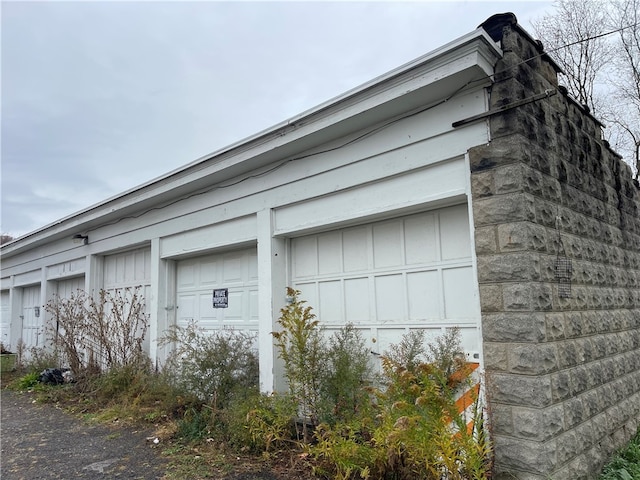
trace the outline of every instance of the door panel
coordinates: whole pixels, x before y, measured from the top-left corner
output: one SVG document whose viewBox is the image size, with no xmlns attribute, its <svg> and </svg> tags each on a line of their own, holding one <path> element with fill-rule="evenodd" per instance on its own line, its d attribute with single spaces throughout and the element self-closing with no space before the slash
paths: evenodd
<svg viewBox="0 0 640 480">
<path fill-rule="evenodd" d="M 34 347 L 42 347 L 44 340 L 43 308 L 40 304 L 40 286 L 23 287 L 22 296 L 22 339 L 27 349 Z"/>
<path fill-rule="evenodd" d="M 291 285 L 302 292 L 301 297 L 311 306 L 324 326 L 334 329 L 349 322 L 354 324 L 371 338 L 387 343 L 399 338 L 410 329 L 421 328 L 433 332 L 443 332 L 446 328 L 457 325 L 464 330 L 465 348 L 474 352 L 480 349 L 479 327 L 480 313 L 473 269 L 468 214 L 465 204 L 428 212 L 291 239 Z"/>
<path fill-rule="evenodd" d="M 181 327 L 193 322 L 206 329 L 233 328 L 243 330 L 257 331 L 258 321 L 258 298 L 257 255 L 256 248 L 205 256 L 182 260 L 177 262 L 177 322 Z M 213 289 L 228 289 L 228 308 L 213 308 Z"/>
</svg>

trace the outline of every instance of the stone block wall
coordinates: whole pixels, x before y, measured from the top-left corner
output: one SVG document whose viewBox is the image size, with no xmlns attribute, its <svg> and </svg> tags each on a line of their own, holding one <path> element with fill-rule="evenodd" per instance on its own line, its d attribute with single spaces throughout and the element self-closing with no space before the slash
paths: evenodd
<svg viewBox="0 0 640 480">
<path fill-rule="evenodd" d="M 537 44 L 512 20 L 498 26 L 504 57 L 496 67 L 496 78 L 491 90 L 491 109 L 505 109 L 490 117 L 491 143 L 469 151 L 488 404 L 495 451 L 496 478 L 541 479 L 594 478 L 610 455 L 634 435 L 640 424 L 640 192 L 626 163 L 602 141 L 600 123 L 558 88 L 556 70 Z M 557 259 L 571 261 L 570 294 L 564 297 L 555 268 Z M 546 91 L 558 93 L 510 109 L 510 104 Z"/>
</svg>

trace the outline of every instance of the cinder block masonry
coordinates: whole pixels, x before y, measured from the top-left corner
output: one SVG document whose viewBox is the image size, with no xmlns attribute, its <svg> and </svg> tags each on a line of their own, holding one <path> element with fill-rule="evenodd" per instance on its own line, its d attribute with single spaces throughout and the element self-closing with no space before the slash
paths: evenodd
<svg viewBox="0 0 640 480">
<path fill-rule="evenodd" d="M 637 431 L 640 420 L 640 189 L 633 183 L 630 169 L 602 138 L 600 123 L 558 87 L 556 67 L 534 40 L 518 26 L 513 15 L 494 16 L 483 25 L 501 45 L 505 55 L 496 64 L 495 82 L 490 89 L 490 109 L 507 108 L 490 116 L 491 143 L 470 150 L 471 183 L 487 386 L 498 479 L 594 478 L 613 451 L 623 445 Z M 509 105 L 546 92 L 546 96 L 510 109 Z M 566 277 L 562 280 L 558 266 L 565 268 Z"/>
</svg>

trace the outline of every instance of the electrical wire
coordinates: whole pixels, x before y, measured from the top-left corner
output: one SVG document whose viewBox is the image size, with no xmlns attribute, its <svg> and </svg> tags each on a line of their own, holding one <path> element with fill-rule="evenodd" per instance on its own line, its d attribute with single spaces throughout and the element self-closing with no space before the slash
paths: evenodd
<svg viewBox="0 0 640 480">
<path fill-rule="evenodd" d="M 626 29 L 638 27 L 639 23 L 634 23 L 636 24 L 631 24 L 611 31 L 596 35 L 579 40 L 557 47 L 546 52 L 545 53 L 553 52 L 572 46 L 607 36 L 626 30 Z"/>
<path fill-rule="evenodd" d="M 163 209 L 183 201 L 218 190 L 236 186 L 246 181 L 267 175 L 280 169 L 289 163 L 339 150 L 362 140 L 398 122 L 419 114 L 436 107 L 452 99 L 471 84 L 487 80 L 483 79 L 471 80 L 441 101 L 387 122 L 368 131 L 340 145 L 324 150 L 286 159 L 266 171 L 250 175 L 228 184 L 217 184 L 205 190 L 192 193 L 160 206 L 150 208 L 134 215 L 123 216 L 112 222 L 103 224 L 86 232 L 90 232 L 103 227 L 114 225 L 124 220 L 140 218 L 150 212 Z M 624 27 L 563 45 L 523 60 L 518 63 L 509 66 L 510 69 L 557 51 L 561 49 L 614 34 L 640 25 L 636 23 Z M 490 77 L 495 81 L 496 76 L 508 70 L 508 69 L 492 73 Z"/>
<path fill-rule="evenodd" d="M 323 150 L 285 159 L 276 165 L 263 172 L 252 174 L 241 178 L 231 183 L 225 184 L 217 184 L 207 189 L 189 194 L 157 207 L 153 207 L 136 214 L 132 215 L 123 216 L 112 222 L 104 224 L 87 231 L 87 233 L 107 226 L 111 226 L 125 220 L 139 218 L 153 211 L 160 210 L 176 204 L 183 201 L 218 190 L 233 187 L 252 179 L 262 177 L 280 169 L 290 163 L 339 150 L 346 147 L 359 142 L 372 135 L 389 127 L 394 124 L 406 119 L 420 114 L 437 107 L 449 101 L 458 95 L 462 91 L 472 84 L 480 82 L 486 82 L 485 78 L 469 81 L 445 98 L 436 103 L 408 113 L 377 126 L 358 136 L 337 146 Z"/>
<path fill-rule="evenodd" d="M 562 45 L 549 50 L 545 50 L 540 53 L 515 64 L 511 65 L 507 69 L 493 73 L 491 76 L 495 77 L 497 75 L 506 71 L 511 68 L 519 66 L 540 58 L 544 56 L 572 46 L 607 36 L 623 31 L 630 28 L 634 28 L 639 27 L 640 23 L 634 23 L 611 31 L 596 35 Z"/>
</svg>

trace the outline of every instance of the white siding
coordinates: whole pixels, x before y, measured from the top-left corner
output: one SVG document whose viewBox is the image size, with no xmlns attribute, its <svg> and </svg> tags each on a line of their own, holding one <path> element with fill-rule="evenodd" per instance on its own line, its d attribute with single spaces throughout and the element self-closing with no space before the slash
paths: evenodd
<svg viewBox="0 0 640 480">
<path fill-rule="evenodd" d="M 131 287 L 142 286 L 146 286 L 150 284 L 150 248 L 145 248 L 109 255 L 104 258 L 104 290 L 110 290 Z"/>
<path fill-rule="evenodd" d="M 86 258 L 82 257 L 73 260 L 49 266 L 47 269 L 47 278 L 52 280 L 57 278 L 66 277 L 77 276 L 84 273 L 85 270 Z M 84 284 L 83 286 L 80 288 L 84 288 Z"/>
<path fill-rule="evenodd" d="M 77 277 L 73 278 L 62 280 L 57 281 L 56 290 L 57 296 L 60 298 L 69 298 L 79 290 L 84 290 L 85 286 L 85 281 L 84 277 Z"/>
</svg>

